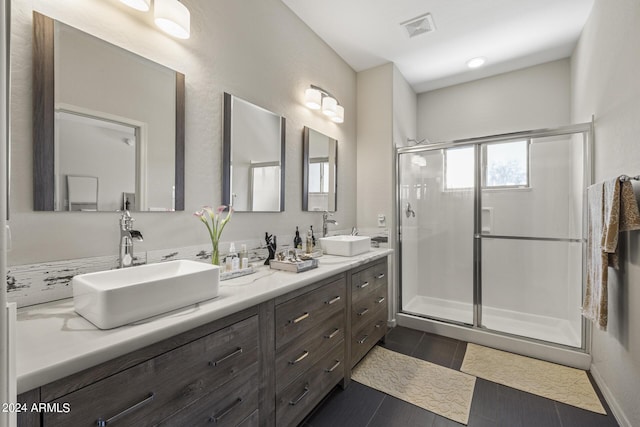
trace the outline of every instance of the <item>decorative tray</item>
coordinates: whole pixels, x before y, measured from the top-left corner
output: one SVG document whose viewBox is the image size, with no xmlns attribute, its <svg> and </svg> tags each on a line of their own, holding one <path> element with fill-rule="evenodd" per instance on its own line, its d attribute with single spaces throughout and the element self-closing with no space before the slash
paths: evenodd
<svg viewBox="0 0 640 427">
<path fill-rule="evenodd" d="M 247 275 L 252 274 L 255 272 L 252 266 L 247 268 L 233 271 L 221 271 L 219 280 L 222 281 L 231 279 Z"/>
<path fill-rule="evenodd" d="M 318 266 L 318 259 L 311 259 L 307 260 L 293 262 L 291 261 L 284 261 L 270 260 L 270 268 L 272 269 L 288 271 L 299 273 L 305 271 L 319 267 Z"/>
</svg>

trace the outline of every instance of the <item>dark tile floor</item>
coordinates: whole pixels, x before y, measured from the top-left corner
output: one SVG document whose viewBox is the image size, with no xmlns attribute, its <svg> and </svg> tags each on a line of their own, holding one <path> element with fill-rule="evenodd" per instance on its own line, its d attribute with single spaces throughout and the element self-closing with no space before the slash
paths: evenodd
<svg viewBox="0 0 640 427">
<path fill-rule="evenodd" d="M 619 426 L 612 415 L 604 416 L 494 383 L 478 378 L 475 386 L 468 426 L 475 427 L 613 427 Z M 345 391 L 338 387 L 327 396 L 301 425 L 303 427 L 395 427 L 454 427 L 460 424 L 353 381 Z M 383 346 L 389 349 L 457 370 L 461 367 L 467 344 L 461 341 L 400 327 L 397 327 L 390 331 Z M 591 376 L 590 378 L 608 414 L 612 414 Z"/>
</svg>

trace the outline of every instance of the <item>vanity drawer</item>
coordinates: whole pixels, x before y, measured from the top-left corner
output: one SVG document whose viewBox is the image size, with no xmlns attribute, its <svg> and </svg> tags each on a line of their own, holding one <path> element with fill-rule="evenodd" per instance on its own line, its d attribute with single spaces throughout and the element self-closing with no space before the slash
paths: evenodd
<svg viewBox="0 0 640 427">
<path fill-rule="evenodd" d="M 365 326 L 365 324 L 375 321 L 379 315 L 379 311 L 383 310 L 386 315 L 387 309 L 387 291 L 386 287 L 379 287 L 365 297 L 356 302 L 352 303 L 351 321 L 352 331 L 358 330 Z"/>
<path fill-rule="evenodd" d="M 90 426 L 94 427 L 99 419 L 106 420 L 124 412 L 118 419 L 119 425 L 150 425 L 159 422 L 229 381 L 245 369 L 258 363 L 258 317 L 254 316 L 189 343 L 59 398 L 54 402 L 68 403 L 71 409 L 70 413 L 44 413 L 42 426 Z"/>
<path fill-rule="evenodd" d="M 293 379 L 313 365 L 337 343 L 345 338 L 345 319 L 344 312 L 340 312 L 335 314 L 328 320 L 319 325 L 316 331 L 310 332 L 296 340 L 292 341 L 280 349 L 276 356 L 276 391 L 279 391 L 286 387 Z"/>
<path fill-rule="evenodd" d="M 318 328 L 324 320 L 336 313 L 344 312 L 346 287 L 344 275 L 335 280 L 313 291 L 303 294 L 276 306 L 275 310 L 276 326 L 276 348 L 278 349 L 292 340 L 311 330 Z"/>
<path fill-rule="evenodd" d="M 331 389 L 343 379 L 344 373 L 344 342 L 337 343 L 336 347 L 319 362 L 297 378 L 285 389 L 277 394 L 276 405 L 276 418 L 278 427 L 285 426 L 295 426 L 314 408 Z"/>
<path fill-rule="evenodd" d="M 376 343 L 386 335 L 387 329 L 387 310 L 381 310 L 376 313 L 376 316 L 371 323 L 367 324 L 359 330 L 353 332 L 351 343 L 351 367 L 353 368 L 368 352 Z"/>
<path fill-rule="evenodd" d="M 387 278 L 387 264 L 385 260 L 374 264 L 352 275 L 351 284 L 352 302 L 356 302 L 371 295 L 381 288 L 385 288 L 385 294 L 388 281 Z"/>
<path fill-rule="evenodd" d="M 237 427 L 258 427 L 259 425 L 259 410 L 257 410 L 252 413 L 246 418 L 237 425 Z"/>
<path fill-rule="evenodd" d="M 206 426 L 235 426 L 243 422 L 255 412 L 257 416 L 258 402 L 258 390 L 259 386 L 258 375 L 258 364 L 256 363 L 226 384 L 187 407 L 159 424 L 161 426 L 189 427 Z M 252 425 L 248 422 L 247 426 Z"/>
</svg>

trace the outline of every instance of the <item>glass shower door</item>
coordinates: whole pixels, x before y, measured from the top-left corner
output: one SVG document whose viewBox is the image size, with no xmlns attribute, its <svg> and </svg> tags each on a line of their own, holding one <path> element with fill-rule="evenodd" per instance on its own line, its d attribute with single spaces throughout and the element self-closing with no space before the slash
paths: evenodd
<svg viewBox="0 0 640 427">
<path fill-rule="evenodd" d="M 583 229 L 582 220 L 585 173 L 583 166 L 584 134 L 575 134 L 486 144 L 482 146 L 481 234 L 481 325 L 487 329 L 575 347 L 582 346 L 582 323 L 581 316 Z"/>
<path fill-rule="evenodd" d="M 474 262 L 473 243 L 474 215 L 475 146 L 400 153 L 398 160 L 399 200 L 400 206 L 399 219 L 401 238 L 401 297 L 402 311 L 416 315 L 472 325 L 474 320 L 473 288 Z"/>
</svg>

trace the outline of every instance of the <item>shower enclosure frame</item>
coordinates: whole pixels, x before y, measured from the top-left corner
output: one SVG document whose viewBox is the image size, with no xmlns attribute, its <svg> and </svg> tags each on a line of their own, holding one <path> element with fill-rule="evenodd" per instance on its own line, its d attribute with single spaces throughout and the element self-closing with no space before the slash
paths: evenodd
<svg viewBox="0 0 640 427">
<path fill-rule="evenodd" d="M 561 351 L 590 353 L 590 325 L 583 317 L 581 331 L 581 348 L 574 347 L 489 329 L 482 326 L 482 218 L 481 214 L 482 200 L 482 169 L 479 165 L 482 145 L 489 143 L 504 142 L 520 139 L 528 139 L 583 134 L 583 166 L 582 235 L 581 239 L 572 239 L 524 236 L 520 237 L 492 235 L 484 238 L 547 241 L 580 242 L 582 247 L 581 296 L 585 292 L 587 217 L 586 187 L 592 184 L 593 168 L 592 154 L 594 134 L 594 121 L 593 116 L 591 122 L 546 129 L 531 130 L 427 144 L 395 148 L 395 185 L 397 229 L 396 234 L 396 259 L 397 270 L 396 277 L 398 285 L 394 317 L 402 321 L 402 316 L 434 322 L 433 331 L 439 331 L 449 324 L 452 328 L 465 328 L 471 331 L 486 332 L 497 337 L 529 342 L 535 345 L 560 349 Z M 456 321 L 429 316 L 403 312 L 402 289 L 402 263 L 403 241 L 401 220 L 403 212 L 401 197 L 401 172 L 400 158 L 402 154 L 420 153 L 462 146 L 474 146 L 475 178 L 473 212 L 473 325 L 464 324 Z M 558 362 L 572 364 L 564 354 L 554 358 Z M 539 355 L 540 351 L 533 350 L 530 355 Z M 584 360 L 573 364 L 577 366 L 585 364 Z M 504 346 L 503 338 L 497 347 Z M 417 322 L 408 322 L 414 325 Z"/>
</svg>

